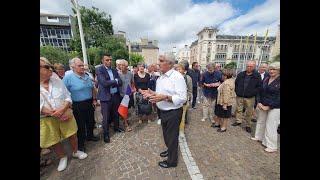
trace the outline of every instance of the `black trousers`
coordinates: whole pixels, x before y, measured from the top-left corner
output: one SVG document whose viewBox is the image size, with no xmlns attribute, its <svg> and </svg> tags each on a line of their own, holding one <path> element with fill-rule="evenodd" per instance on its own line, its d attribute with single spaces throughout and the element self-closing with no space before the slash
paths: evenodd
<svg viewBox="0 0 320 180">
<path fill-rule="evenodd" d="M 87 100 L 79 102 L 73 102 L 72 107 L 74 116 L 76 120 L 78 128 L 77 134 L 78 140 L 78 149 L 83 151 L 86 138 L 94 137 L 93 136 L 93 131 L 95 122 L 94 117 L 94 108 L 92 104 L 92 99 L 88 99 L 90 100 Z"/>
<path fill-rule="evenodd" d="M 160 110 L 160 114 L 161 122 L 163 133 L 164 141 L 168 149 L 168 157 L 167 162 L 170 164 L 177 164 L 178 158 L 178 145 L 179 131 L 179 127 L 183 111 L 183 108 L 173 110 L 165 111 Z"/>
<path fill-rule="evenodd" d="M 193 94 L 192 107 L 192 108 L 195 107 L 196 103 L 197 95 L 197 87 L 193 87 L 192 94 Z"/>
<path fill-rule="evenodd" d="M 105 137 L 106 135 L 109 136 L 109 128 L 112 121 L 114 122 L 114 127 L 115 129 L 119 128 L 119 117 L 118 110 L 120 103 L 120 98 L 121 98 L 119 93 L 117 93 L 112 95 L 110 101 L 102 101 L 100 102 L 101 106 L 101 110 L 103 118 L 102 125 L 104 132 Z"/>
</svg>

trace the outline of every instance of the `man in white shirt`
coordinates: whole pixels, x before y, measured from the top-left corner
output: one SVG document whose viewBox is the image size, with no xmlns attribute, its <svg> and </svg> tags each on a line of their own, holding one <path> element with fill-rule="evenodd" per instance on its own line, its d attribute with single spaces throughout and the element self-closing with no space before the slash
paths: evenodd
<svg viewBox="0 0 320 180">
<path fill-rule="evenodd" d="M 163 161 L 159 162 L 159 166 L 163 168 L 176 167 L 178 158 L 178 147 L 179 127 L 182 115 L 182 105 L 186 102 L 187 98 L 187 88 L 184 77 L 177 71 L 176 72 L 173 68 L 175 61 L 173 57 L 169 56 L 160 55 L 159 60 L 160 70 L 162 74 L 156 81 L 156 90 L 155 92 L 149 89 L 147 90 L 140 90 L 144 97 L 144 98 L 148 98 L 150 102 L 155 103 L 160 110 L 160 116 L 164 139 L 166 145 L 168 149 L 160 154 L 161 157 L 168 157 L 168 159 Z"/>
<path fill-rule="evenodd" d="M 261 80 L 264 80 L 268 75 L 267 68 L 268 70 L 268 64 L 264 63 L 262 63 L 259 68 L 258 71 L 261 77 Z"/>
</svg>

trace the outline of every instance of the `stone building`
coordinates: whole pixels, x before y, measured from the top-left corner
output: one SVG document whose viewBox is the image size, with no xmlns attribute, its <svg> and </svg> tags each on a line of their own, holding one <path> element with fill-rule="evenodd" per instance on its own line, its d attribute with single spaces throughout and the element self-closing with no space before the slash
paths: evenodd
<svg viewBox="0 0 320 180">
<path fill-rule="evenodd" d="M 151 41 L 146 38 L 142 38 L 141 37 L 140 42 L 131 42 L 129 48 L 129 52 L 132 53 L 136 53 L 141 55 L 145 58 L 144 59 L 145 64 L 149 65 L 150 64 L 157 63 L 158 59 L 159 53 L 158 41 L 156 40 Z"/>
<path fill-rule="evenodd" d="M 240 55 L 239 69 L 241 68 L 245 60 L 255 60 L 258 62 L 260 58 L 262 62 L 266 62 L 270 59 L 271 53 L 271 49 L 275 43 L 275 37 L 268 37 L 264 45 L 264 37 L 260 36 L 256 37 L 256 42 L 254 47 L 254 35 L 249 36 L 225 35 L 218 35 L 218 28 L 208 27 L 204 27 L 197 35 L 197 40 L 192 43 L 190 47 L 190 63 L 194 62 L 198 62 L 201 66 L 201 67 L 205 67 L 208 62 L 220 63 L 223 66 L 231 62 L 237 62 L 239 55 Z M 248 37 L 248 44 L 245 43 Z M 241 48 L 240 46 L 241 38 L 242 38 Z"/>
</svg>

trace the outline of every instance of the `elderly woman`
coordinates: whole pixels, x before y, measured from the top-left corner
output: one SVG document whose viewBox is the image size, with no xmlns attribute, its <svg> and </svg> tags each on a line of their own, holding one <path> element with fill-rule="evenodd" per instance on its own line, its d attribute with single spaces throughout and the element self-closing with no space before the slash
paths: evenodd
<svg viewBox="0 0 320 180">
<path fill-rule="evenodd" d="M 147 100 L 142 98 L 142 96 L 140 92 L 138 91 L 142 90 L 146 90 L 149 88 L 150 76 L 149 74 L 145 72 L 145 68 L 144 64 L 140 63 L 138 65 L 138 70 L 137 74 L 134 75 L 134 83 L 135 87 L 138 92 L 136 96 L 138 109 L 139 123 L 140 125 L 144 120 L 148 120 L 149 123 L 150 121 L 150 117 L 149 117 L 152 112 L 152 107 L 151 103 Z"/>
<path fill-rule="evenodd" d="M 215 107 L 215 115 L 217 116 L 216 123 L 220 128 L 216 131 L 220 132 L 224 132 L 227 130 L 227 126 L 228 122 L 231 117 L 232 104 L 234 104 L 236 95 L 235 94 L 235 82 L 233 78 L 233 70 L 231 69 L 225 69 L 221 72 L 223 73 L 222 77 L 224 82 L 218 87 L 218 92 L 217 99 Z M 217 126 L 212 126 L 215 127 Z"/>
<path fill-rule="evenodd" d="M 128 70 L 128 63 L 126 60 L 122 59 L 120 62 L 120 70 L 119 75 L 122 82 L 121 90 L 120 95 L 122 100 L 123 98 L 126 94 L 127 88 L 129 84 L 131 88 L 133 90 L 134 90 L 133 86 L 134 82 L 134 79 L 133 74 L 129 71 Z M 128 120 L 127 118 L 124 118 L 124 124 L 126 128 L 125 127 L 126 132 L 128 132 L 132 131 L 132 129 L 129 125 Z M 133 105 L 133 96 L 131 95 L 129 95 L 130 99 L 129 101 L 128 108 L 131 108 Z"/>
<path fill-rule="evenodd" d="M 250 139 L 257 141 L 262 141 L 263 146 L 266 146 L 265 151 L 270 153 L 277 151 L 277 128 L 280 123 L 280 62 L 275 62 L 269 65 L 269 77 L 264 79 L 262 88 L 260 92 L 260 98 L 258 99 L 257 110 L 258 108 L 257 114 L 258 118 L 256 128 L 255 137 Z"/>
<path fill-rule="evenodd" d="M 63 78 L 65 75 L 65 69 L 63 64 L 59 63 L 55 63 L 54 66 L 54 68 L 56 72 L 60 79 L 64 79 Z"/>
<path fill-rule="evenodd" d="M 90 141 L 98 141 L 99 139 L 93 135 L 93 131 L 95 122 L 94 117 L 94 112 L 96 104 L 97 104 L 96 99 L 96 92 L 94 88 L 94 84 L 91 78 L 85 72 L 84 63 L 78 58 L 74 58 L 74 63 L 72 66 L 74 72 L 70 74 L 63 79 L 64 84 L 71 94 L 71 96 L 73 103 L 72 109 L 77 123 L 78 129 L 78 149 L 85 152 L 85 140 Z"/>
<path fill-rule="evenodd" d="M 190 103 L 190 102 L 192 95 L 192 80 L 190 76 L 186 74 L 189 64 L 187 61 L 183 61 L 179 63 L 178 63 L 177 67 L 177 71 L 181 73 L 183 76 L 185 80 L 187 87 L 187 100 L 183 105 L 183 112 L 181 121 L 180 126 L 180 130 L 184 131 L 184 125 L 187 124 L 187 113 Z"/>
<path fill-rule="evenodd" d="M 60 159 L 60 161 L 57 170 L 62 172 L 67 166 L 67 157 L 64 152 L 61 142 L 64 139 L 69 139 L 72 148 L 73 154 L 72 152 L 73 157 L 80 159 L 85 159 L 87 156 L 87 154 L 83 152 L 78 150 L 77 143 L 77 125 L 74 118 L 72 114 L 66 115 L 72 102 L 70 95 L 68 91 L 63 83 L 60 79 L 53 78 L 52 75 L 53 67 L 48 60 L 44 58 L 40 58 L 40 148 L 47 148 L 52 147 Z"/>
</svg>

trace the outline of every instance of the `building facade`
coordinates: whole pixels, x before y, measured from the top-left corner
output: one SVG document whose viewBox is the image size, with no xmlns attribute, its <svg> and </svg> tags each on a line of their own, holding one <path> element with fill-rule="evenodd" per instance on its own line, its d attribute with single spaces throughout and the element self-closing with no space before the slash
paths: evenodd
<svg viewBox="0 0 320 180">
<path fill-rule="evenodd" d="M 129 52 L 132 53 L 136 53 L 142 55 L 144 59 L 145 64 L 149 65 L 152 64 L 157 63 L 159 54 L 158 40 L 149 40 L 146 38 L 142 38 L 141 37 L 140 42 L 134 42 L 130 43 L 129 48 Z"/>
<path fill-rule="evenodd" d="M 185 44 L 184 48 L 180 49 L 177 54 L 177 58 L 178 62 L 183 61 L 181 60 L 185 60 L 189 62 L 190 65 L 190 50 L 187 44 L 186 46 Z"/>
<path fill-rule="evenodd" d="M 69 43 L 73 36 L 72 29 L 71 21 L 72 17 L 68 15 L 54 14 L 40 13 L 40 46 L 45 46 L 50 45 L 54 47 L 58 47 L 63 49 L 70 52 L 70 48 Z"/>
<path fill-rule="evenodd" d="M 258 62 L 260 58 L 262 62 L 266 62 L 270 59 L 271 53 L 271 49 L 275 43 L 275 37 L 268 37 L 266 43 L 264 43 L 264 37 L 256 37 L 256 42 L 254 46 L 254 36 L 245 36 L 223 35 L 218 35 L 218 29 L 211 27 L 204 27 L 197 35 L 197 40 L 192 43 L 190 47 L 190 63 L 194 62 L 198 62 L 201 66 L 201 67 L 205 67 L 207 63 L 212 62 L 216 63 L 220 63 L 223 68 L 225 64 L 232 62 L 237 62 L 239 57 L 239 63 L 238 67 L 240 68 L 243 66 L 243 62 L 247 60 L 254 60 Z M 248 45 L 246 41 L 248 37 Z"/>
<path fill-rule="evenodd" d="M 277 33 L 276 37 L 275 44 L 272 49 L 271 58 L 272 59 L 276 56 L 280 54 L 280 26 L 279 24 Z"/>
</svg>

